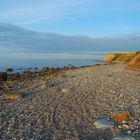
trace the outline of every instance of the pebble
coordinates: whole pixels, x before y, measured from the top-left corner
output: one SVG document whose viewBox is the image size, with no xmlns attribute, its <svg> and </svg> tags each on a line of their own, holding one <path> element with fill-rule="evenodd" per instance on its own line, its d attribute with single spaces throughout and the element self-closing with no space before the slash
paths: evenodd
<svg viewBox="0 0 140 140">
<path fill-rule="evenodd" d="M 127 134 L 129 135 L 133 132 L 130 131 L 128 131 Z"/>
<path fill-rule="evenodd" d="M 130 127 L 126 124 L 123 124 L 123 130 L 128 130 L 129 128 Z"/>
<path fill-rule="evenodd" d="M 66 88 L 63 88 L 61 91 L 64 93 L 68 93 L 70 91 Z"/>
<path fill-rule="evenodd" d="M 114 122 L 104 119 L 99 119 L 101 120 L 96 120 L 98 121 L 94 122 L 94 126 L 95 125 L 97 129 L 108 128 L 113 128 L 114 126 Z"/>
</svg>

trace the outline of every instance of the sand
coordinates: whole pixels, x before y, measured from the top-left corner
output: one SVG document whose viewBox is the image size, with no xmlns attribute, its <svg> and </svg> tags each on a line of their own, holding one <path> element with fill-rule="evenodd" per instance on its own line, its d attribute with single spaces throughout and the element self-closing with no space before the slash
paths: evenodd
<svg viewBox="0 0 140 140">
<path fill-rule="evenodd" d="M 126 69 L 126 64 L 112 64 L 110 65 L 102 65 L 71 70 L 67 70 L 60 73 L 54 75 L 50 78 L 46 75 L 47 76 L 38 77 L 31 79 L 27 79 L 23 81 L 14 83 L 14 87 L 9 90 L 20 92 L 24 94 L 24 98 L 18 100 L 12 101 L 8 101 L 3 99 L 3 90 L 0 94 L 1 109 L 0 115 L 1 121 L 1 131 L 0 139 L 5 140 L 17 140 L 21 139 L 30 140 L 76 140 L 110 140 L 116 135 L 129 135 L 133 137 L 138 140 L 140 139 L 140 71 L 130 70 Z M 115 115 L 121 112 L 126 111 L 129 107 L 134 108 L 135 116 L 131 118 L 127 122 L 128 129 L 124 129 L 122 124 L 117 124 L 113 130 L 99 130 L 95 128 L 94 122 L 101 118 L 111 119 Z"/>
</svg>

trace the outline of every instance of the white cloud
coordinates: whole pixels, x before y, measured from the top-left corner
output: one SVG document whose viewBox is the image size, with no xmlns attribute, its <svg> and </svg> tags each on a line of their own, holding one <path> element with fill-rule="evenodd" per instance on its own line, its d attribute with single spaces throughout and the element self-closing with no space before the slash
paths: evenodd
<svg viewBox="0 0 140 140">
<path fill-rule="evenodd" d="M 81 16 L 94 6 L 96 0 L 49 0 L 45 1 L 45 0 L 36 1 L 36 0 L 34 1 L 30 0 L 32 1 L 28 1 L 23 4 L 21 1 L 10 7 L 5 7 L 5 10 L 3 9 L 0 10 L 0 21 L 4 22 L 3 21 L 12 23 L 27 24 L 43 21 L 48 21 L 61 19 L 61 18 L 74 15 Z"/>
</svg>

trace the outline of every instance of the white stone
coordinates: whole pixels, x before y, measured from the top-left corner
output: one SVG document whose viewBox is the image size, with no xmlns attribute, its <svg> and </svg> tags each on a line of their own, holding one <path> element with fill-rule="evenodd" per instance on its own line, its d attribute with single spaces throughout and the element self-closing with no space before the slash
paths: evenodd
<svg viewBox="0 0 140 140">
<path fill-rule="evenodd" d="M 94 124 L 96 127 L 97 128 L 99 129 L 104 128 L 113 128 L 114 126 L 114 122 L 104 119 L 99 119 L 101 120 L 97 120 Z"/>
<path fill-rule="evenodd" d="M 63 88 L 61 91 L 64 93 L 68 93 L 70 91 L 66 88 Z"/>
<path fill-rule="evenodd" d="M 111 140 L 137 140 L 133 137 L 129 136 L 118 136 L 116 137 L 115 137 Z"/>
</svg>

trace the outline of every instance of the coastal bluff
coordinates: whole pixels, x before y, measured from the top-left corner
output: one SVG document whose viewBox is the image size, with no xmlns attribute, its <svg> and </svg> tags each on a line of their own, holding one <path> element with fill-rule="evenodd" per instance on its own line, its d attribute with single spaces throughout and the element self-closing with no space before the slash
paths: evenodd
<svg viewBox="0 0 140 140">
<path fill-rule="evenodd" d="M 114 62 L 112 63 L 116 62 L 114 63 L 122 62 L 127 63 L 128 67 L 128 68 L 133 69 L 135 69 L 140 70 L 140 52 L 131 52 L 129 53 L 112 53 L 107 55 L 103 60 L 105 62 Z"/>
</svg>

